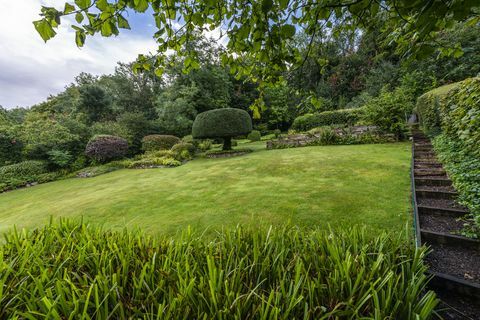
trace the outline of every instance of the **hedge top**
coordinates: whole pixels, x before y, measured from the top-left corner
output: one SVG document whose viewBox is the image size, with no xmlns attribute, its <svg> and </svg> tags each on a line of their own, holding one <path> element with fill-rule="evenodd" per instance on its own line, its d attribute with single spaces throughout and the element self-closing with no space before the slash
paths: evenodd
<svg viewBox="0 0 480 320">
<path fill-rule="evenodd" d="M 199 114 L 194 121 L 192 129 L 192 134 L 194 138 L 204 139 L 205 138 L 223 138 L 249 134 L 252 130 L 252 121 L 249 114 L 244 110 L 232 108 L 223 108 L 221 109 L 210 110 Z"/>
</svg>

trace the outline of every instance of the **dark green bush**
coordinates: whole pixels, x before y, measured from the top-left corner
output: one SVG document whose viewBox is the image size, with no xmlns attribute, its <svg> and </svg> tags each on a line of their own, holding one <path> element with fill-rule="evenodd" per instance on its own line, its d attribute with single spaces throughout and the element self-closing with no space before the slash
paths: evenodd
<svg viewBox="0 0 480 320">
<path fill-rule="evenodd" d="M 261 139 L 261 135 L 260 131 L 257 130 L 253 130 L 248 134 L 247 139 L 253 142 L 256 141 L 260 141 Z"/>
<path fill-rule="evenodd" d="M 199 114 L 193 123 L 192 134 L 195 139 L 216 138 L 222 138 L 224 141 L 224 149 L 227 150 L 231 149 L 231 138 L 237 136 L 246 135 L 252 131 L 252 122 L 249 114 L 245 110 L 230 108 L 210 110 Z"/>
<path fill-rule="evenodd" d="M 167 150 L 172 148 L 173 146 L 181 141 L 181 139 L 175 136 L 171 135 L 162 135 L 154 134 L 156 135 L 151 135 L 145 136 L 142 140 L 142 148 L 144 151 L 148 151 Z"/>
<path fill-rule="evenodd" d="M 128 152 L 128 142 L 124 139 L 116 136 L 104 135 L 99 135 L 92 138 L 88 143 L 85 150 L 85 155 L 90 158 L 100 163 L 122 158 L 126 156 Z"/>
<path fill-rule="evenodd" d="M 0 127 L 0 166 L 11 164 L 22 160 L 22 152 L 23 144 L 11 131 L 6 128 Z"/>
<path fill-rule="evenodd" d="M 413 112 L 413 99 L 411 93 L 404 88 L 398 87 L 393 91 L 389 91 L 387 87 L 384 87 L 379 96 L 368 101 L 364 108 L 363 120 L 369 124 L 372 124 L 378 127 L 382 132 L 394 134 L 398 140 L 406 137 L 407 131 L 407 122 L 408 116 Z"/>
<path fill-rule="evenodd" d="M 0 318 L 29 319 L 39 318 L 40 313 L 46 319 L 173 319 L 215 319 L 219 318 L 252 319 L 431 319 L 438 301 L 434 293 L 425 289 L 428 279 L 423 259 L 426 250 L 407 245 L 410 241 L 405 235 L 394 235 L 381 232 L 373 236 L 364 229 L 357 228 L 341 231 L 302 231 L 293 227 L 273 228 L 269 230 L 227 229 L 208 236 L 189 231 L 175 238 L 147 236 L 140 230 L 115 232 L 84 224 L 63 221 L 32 232 L 9 232 L 0 248 L 2 283 Z"/>
<path fill-rule="evenodd" d="M 294 121 L 292 127 L 294 130 L 301 131 L 307 131 L 314 128 L 318 127 L 338 124 L 349 125 L 353 125 L 359 121 L 363 113 L 363 108 L 358 108 L 356 109 L 344 109 L 304 115 L 297 117 Z"/>
</svg>

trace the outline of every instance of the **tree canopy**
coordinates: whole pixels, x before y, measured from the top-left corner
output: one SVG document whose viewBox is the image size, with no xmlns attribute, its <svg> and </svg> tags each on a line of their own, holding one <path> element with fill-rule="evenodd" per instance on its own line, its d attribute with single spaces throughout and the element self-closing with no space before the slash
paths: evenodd
<svg viewBox="0 0 480 320">
<path fill-rule="evenodd" d="M 140 55 L 134 66 L 135 70 L 154 70 L 158 75 L 162 74 L 167 61 L 166 52 L 172 50 L 184 57 L 184 66 L 186 70 L 199 68 L 199 63 L 195 49 L 190 50 L 188 45 L 199 33 L 216 30 L 226 39 L 226 46 L 222 48 L 219 56 L 222 63 L 230 67 L 230 71 L 240 77 L 247 75 L 253 79 L 268 82 L 279 77 L 285 70 L 305 63 L 305 55 L 292 42 L 296 33 L 300 31 L 307 36 L 306 46 L 310 46 L 319 34 L 335 34 L 347 30 L 354 32 L 359 26 L 366 29 L 379 28 L 378 19 L 382 20 L 381 29 L 386 43 L 396 43 L 398 51 L 409 57 L 424 56 L 434 52 L 430 41 L 436 33 L 452 26 L 456 21 L 468 21 L 473 25 L 479 22 L 479 2 L 475 0 L 254 0 L 76 0 L 72 3 L 66 3 L 64 8 L 42 7 L 40 20 L 34 22 L 35 28 L 46 42 L 56 35 L 56 30 L 62 21 L 67 21 L 76 31 L 76 44 L 80 47 L 84 45 L 87 37 L 97 34 L 107 37 L 119 34 L 120 29 L 130 29 L 127 12 L 152 13 L 156 23 L 156 31 L 153 35 L 158 44 L 158 54 L 153 57 Z M 444 53 L 458 56 L 462 53 L 458 45 L 445 48 Z M 63 19 L 72 15 L 74 19 Z"/>
</svg>

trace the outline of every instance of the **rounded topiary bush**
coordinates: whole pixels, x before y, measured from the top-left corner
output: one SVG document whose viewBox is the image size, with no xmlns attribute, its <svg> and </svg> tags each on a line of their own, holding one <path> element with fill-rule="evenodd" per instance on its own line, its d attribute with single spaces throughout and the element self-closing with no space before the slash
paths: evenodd
<svg viewBox="0 0 480 320">
<path fill-rule="evenodd" d="M 249 114 L 244 110 L 232 108 L 224 108 L 220 109 L 211 110 L 198 114 L 194 122 L 192 129 L 192 134 L 195 139 L 218 138 L 222 138 L 224 142 L 223 149 L 226 150 L 231 150 L 231 138 L 237 136 L 249 134 L 252 130 L 252 122 Z"/>
<path fill-rule="evenodd" d="M 247 139 L 253 142 L 254 141 L 260 141 L 261 139 L 261 132 L 257 130 L 254 130 L 249 133 L 251 134 L 248 134 Z"/>
<path fill-rule="evenodd" d="M 116 136 L 106 135 L 97 135 L 90 140 L 87 145 L 85 151 L 86 156 L 98 162 L 106 162 L 111 160 L 118 159 L 123 157 L 127 155 L 128 149 L 128 142 L 124 139 L 120 137 Z"/>
<path fill-rule="evenodd" d="M 165 135 L 153 134 L 155 135 L 151 135 L 145 136 L 142 140 L 142 148 L 144 151 L 148 151 L 167 150 L 172 148 L 173 146 L 181 141 L 181 139 L 175 136 L 171 135 Z"/>
</svg>

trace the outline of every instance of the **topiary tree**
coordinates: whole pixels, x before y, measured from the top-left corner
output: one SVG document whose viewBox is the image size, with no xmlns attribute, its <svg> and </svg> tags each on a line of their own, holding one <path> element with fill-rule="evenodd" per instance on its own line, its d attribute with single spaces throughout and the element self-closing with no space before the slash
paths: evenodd
<svg viewBox="0 0 480 320">
<path fill-rule="evenodd" d="M 127 155 L 128 149 L 128 142 L 124 139 L 120 137 L 108 135 L 97 135 L 90 140 L 87 145 L 85 151 L 86 156 L 95 160 L 99 162 L 107 162 L 107 161 L 121 158 Z"/>
<path fill-rule="evenodd" d="M 151 135 L 145 136 L 142 140 L 142 149 L 145 151 L 149 151 L 168 150 L 181 141 L 181 139 L 175 136 L 171 135 L 163 135 L 153 134 L 155 135 Z"/>
<path fill-rule="evenodd" d="M 224 142 L 223 146 L 223 150 L 232 150 L 232 137 L 249 134 L 252 130 L 252 121 L 250 116 L 245 110 L 230 108 L 223 108 L 221 109 L 210 110 L 199 114 L 194 121 L 192 129 L 192 134 L 195 139 L 218 138 L 222 138 Z"/>
</svg>

